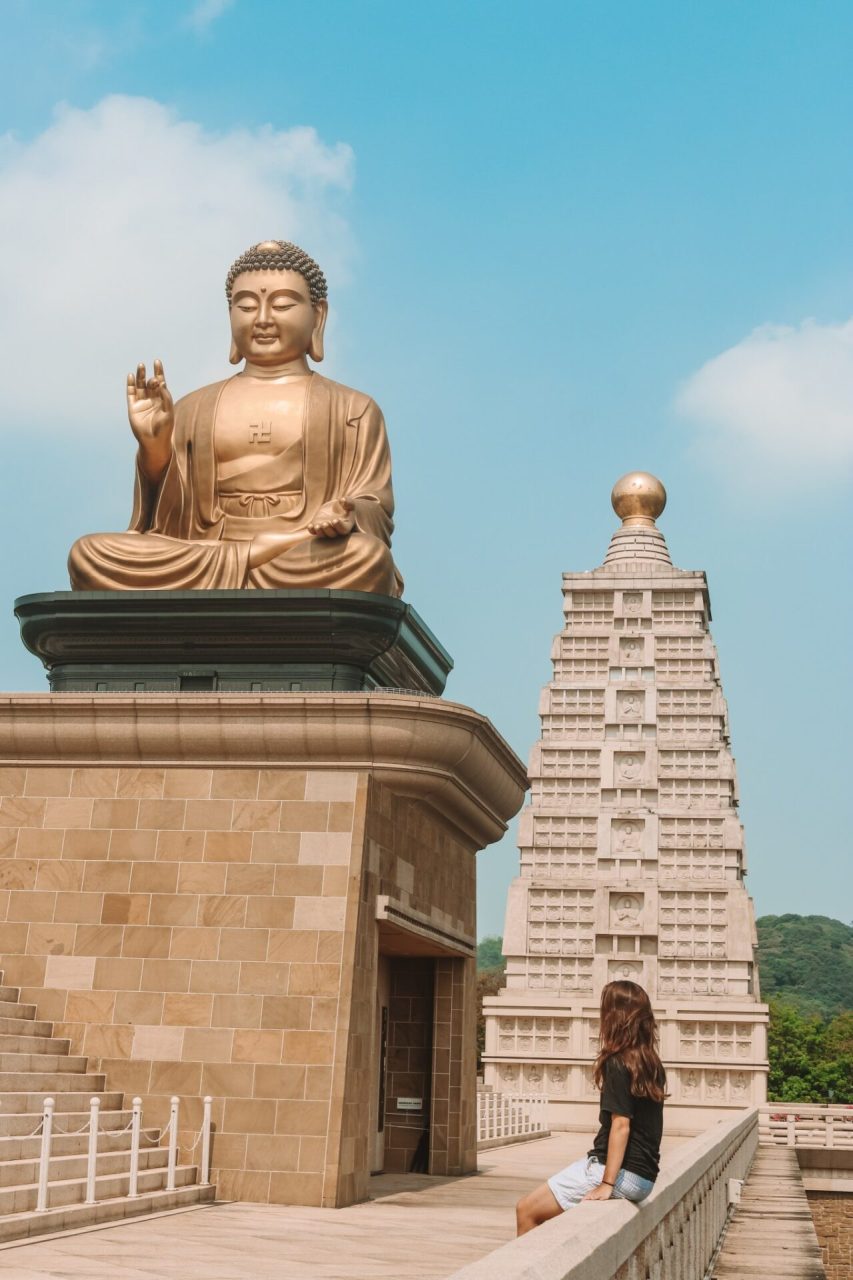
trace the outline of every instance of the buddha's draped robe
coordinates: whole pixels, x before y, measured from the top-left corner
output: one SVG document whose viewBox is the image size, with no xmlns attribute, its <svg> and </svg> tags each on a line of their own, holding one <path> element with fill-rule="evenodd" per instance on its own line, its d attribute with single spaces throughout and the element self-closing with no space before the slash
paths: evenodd
<svg viewBox="0 0 853 1280">
<path fill-rule="evenodd" d="M 176 403 L 172 457 L 160 483 L 151 483 L 137 466 L 133 516 L 127 533 L 86 535 L 75 543 L 68 558 L 71 583 L 75 590 L 131 589 L 337 588 L 400 596 L 403 584 L 390 553 L 393 510 L 390 457 L 382 414 L 372 398 L 314 373 L 306 392 L 300 457 L 293 459 L 294 446 L 218 488 L 214 438 L 217 408 L 225 381 L 195 391 Z M 307 528 L 323 504 L 341 497 L 352 501 L 355 526 L 351 534 L 330 539 L 308 534 Z M 250 570 L 248 560 L 252 537 L 265 532 L 302 534 L 305 538 L 268 562 Z"/>
</svg>

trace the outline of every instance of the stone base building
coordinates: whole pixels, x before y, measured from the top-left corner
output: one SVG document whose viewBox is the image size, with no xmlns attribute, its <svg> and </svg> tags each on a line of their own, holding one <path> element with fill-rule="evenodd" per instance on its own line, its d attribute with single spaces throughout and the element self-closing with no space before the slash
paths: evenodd
<svg viewBox="0 0 853 1280">
<path fill-rule="evenodd" d="M 376 693 L 13 693 L 0 697 L 0 968 L 29 1005 L 105 1078 L 108 1091 L 143 1098 L 146 1126 L 164 1124 L 172 1094 L 181 1099 L 181 1157 L 188 1159 L 200 1124 L 203 1095 L 213 1096 L 212 1176 L 220 1199 L 336 1207 L 365 1199 L 373 1171 L 463 1174 L 476 1168 L 475 852 L 501 835 L 527 787 L 523 767 L 487 720 L 467 708 L 436 698 Z"/>
<path fill-rule="evenodd" d="M 551 1124 L 592 1126 L 598 1106 L 590 1068 L 598 1050 L 598 997 L 607 981 L 627 977 L 648 989 L 661 1027 L 661 1052 L 669 1073 L 669 1129 L 696 1130 L 730 1111 L 766 1100 L 766 1006 L 760 1003 L 753 906 L 744 886 L 745 858 L 734 761 L 716 651 L 709 629 L 710 603 L 705 573 L 676 569 L 654 520 L 666 502 L 662 485 L 643 473 L 632 473 L 614 488 L 613 506 L 623 518 L 600 569 L 563 575 L 565 625 L 552 646 L 553 678 L 543 691 L 540 707 L 542 734 L 530 757 L 531 797 L 520 823 L 521 872 L 510 888 L 505 925 L 506 989 L 486 1003 L 486 1084 L 504 1092 L 545 1093 L 551 1101 Z"/>
</svg>

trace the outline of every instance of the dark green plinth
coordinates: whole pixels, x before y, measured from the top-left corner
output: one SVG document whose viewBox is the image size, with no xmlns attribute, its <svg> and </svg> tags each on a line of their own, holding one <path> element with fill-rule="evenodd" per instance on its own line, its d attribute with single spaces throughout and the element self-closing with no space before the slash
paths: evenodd
<svg viewBox="0 0 853 1280">
<path fill-rule="evenodd" d="M 453 661 L 410 605 L 394 598 L 367 593 L 318 589 L 309 591 L 294 590 L 55 592 L 23 596 L 14 603 L 24 645 L 45 664 L 51 691 L 159 692 L 188 691 L 252 692 L 314 690 L 360 691 L 390 688 L 440 695 Z"/>
</svg>

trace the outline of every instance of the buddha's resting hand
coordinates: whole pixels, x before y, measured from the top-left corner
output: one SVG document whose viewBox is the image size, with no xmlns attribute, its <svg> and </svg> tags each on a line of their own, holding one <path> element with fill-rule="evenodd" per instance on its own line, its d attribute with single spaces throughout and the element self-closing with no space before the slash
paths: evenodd
<svg viewBox="0 0 853 1280">
<path fill-rule="evenodd" d="M 332 538 L 350 534 L 356 524 L 353 513 L 354 505 L 349 499 L 335 499 L 320 507 L 308 527 L 312 534 Z"/>
<path fill-rule="evenodd" d="M 167 386 L 161 361 L 154 360 L 154 377 L 147 379 L 145 365 L 140 363 L 135 374 L 127 374 L 127 393 L 128 415 L 131 428 L 139 444 L 140 464 L 147 477 L 155 482 L 160 479 L 168 464 L 171 454 L 174 419 L 174 410 L 172 398 Z"/>
</svg>

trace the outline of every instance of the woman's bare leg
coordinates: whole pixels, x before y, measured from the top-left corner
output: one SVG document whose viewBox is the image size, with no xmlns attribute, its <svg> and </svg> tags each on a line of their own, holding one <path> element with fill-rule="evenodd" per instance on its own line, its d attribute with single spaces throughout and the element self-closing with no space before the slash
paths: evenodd
<svg viewBox="0 0 853 1280">
<path fill-rule="evenodd" d="M 563 1212 L 554 1195 L 547 1183 L 543 1183 L 518 1201 L 516 1207 L 517 1229 L 517 1235 L 520 1236 Z"/>
</svg>

